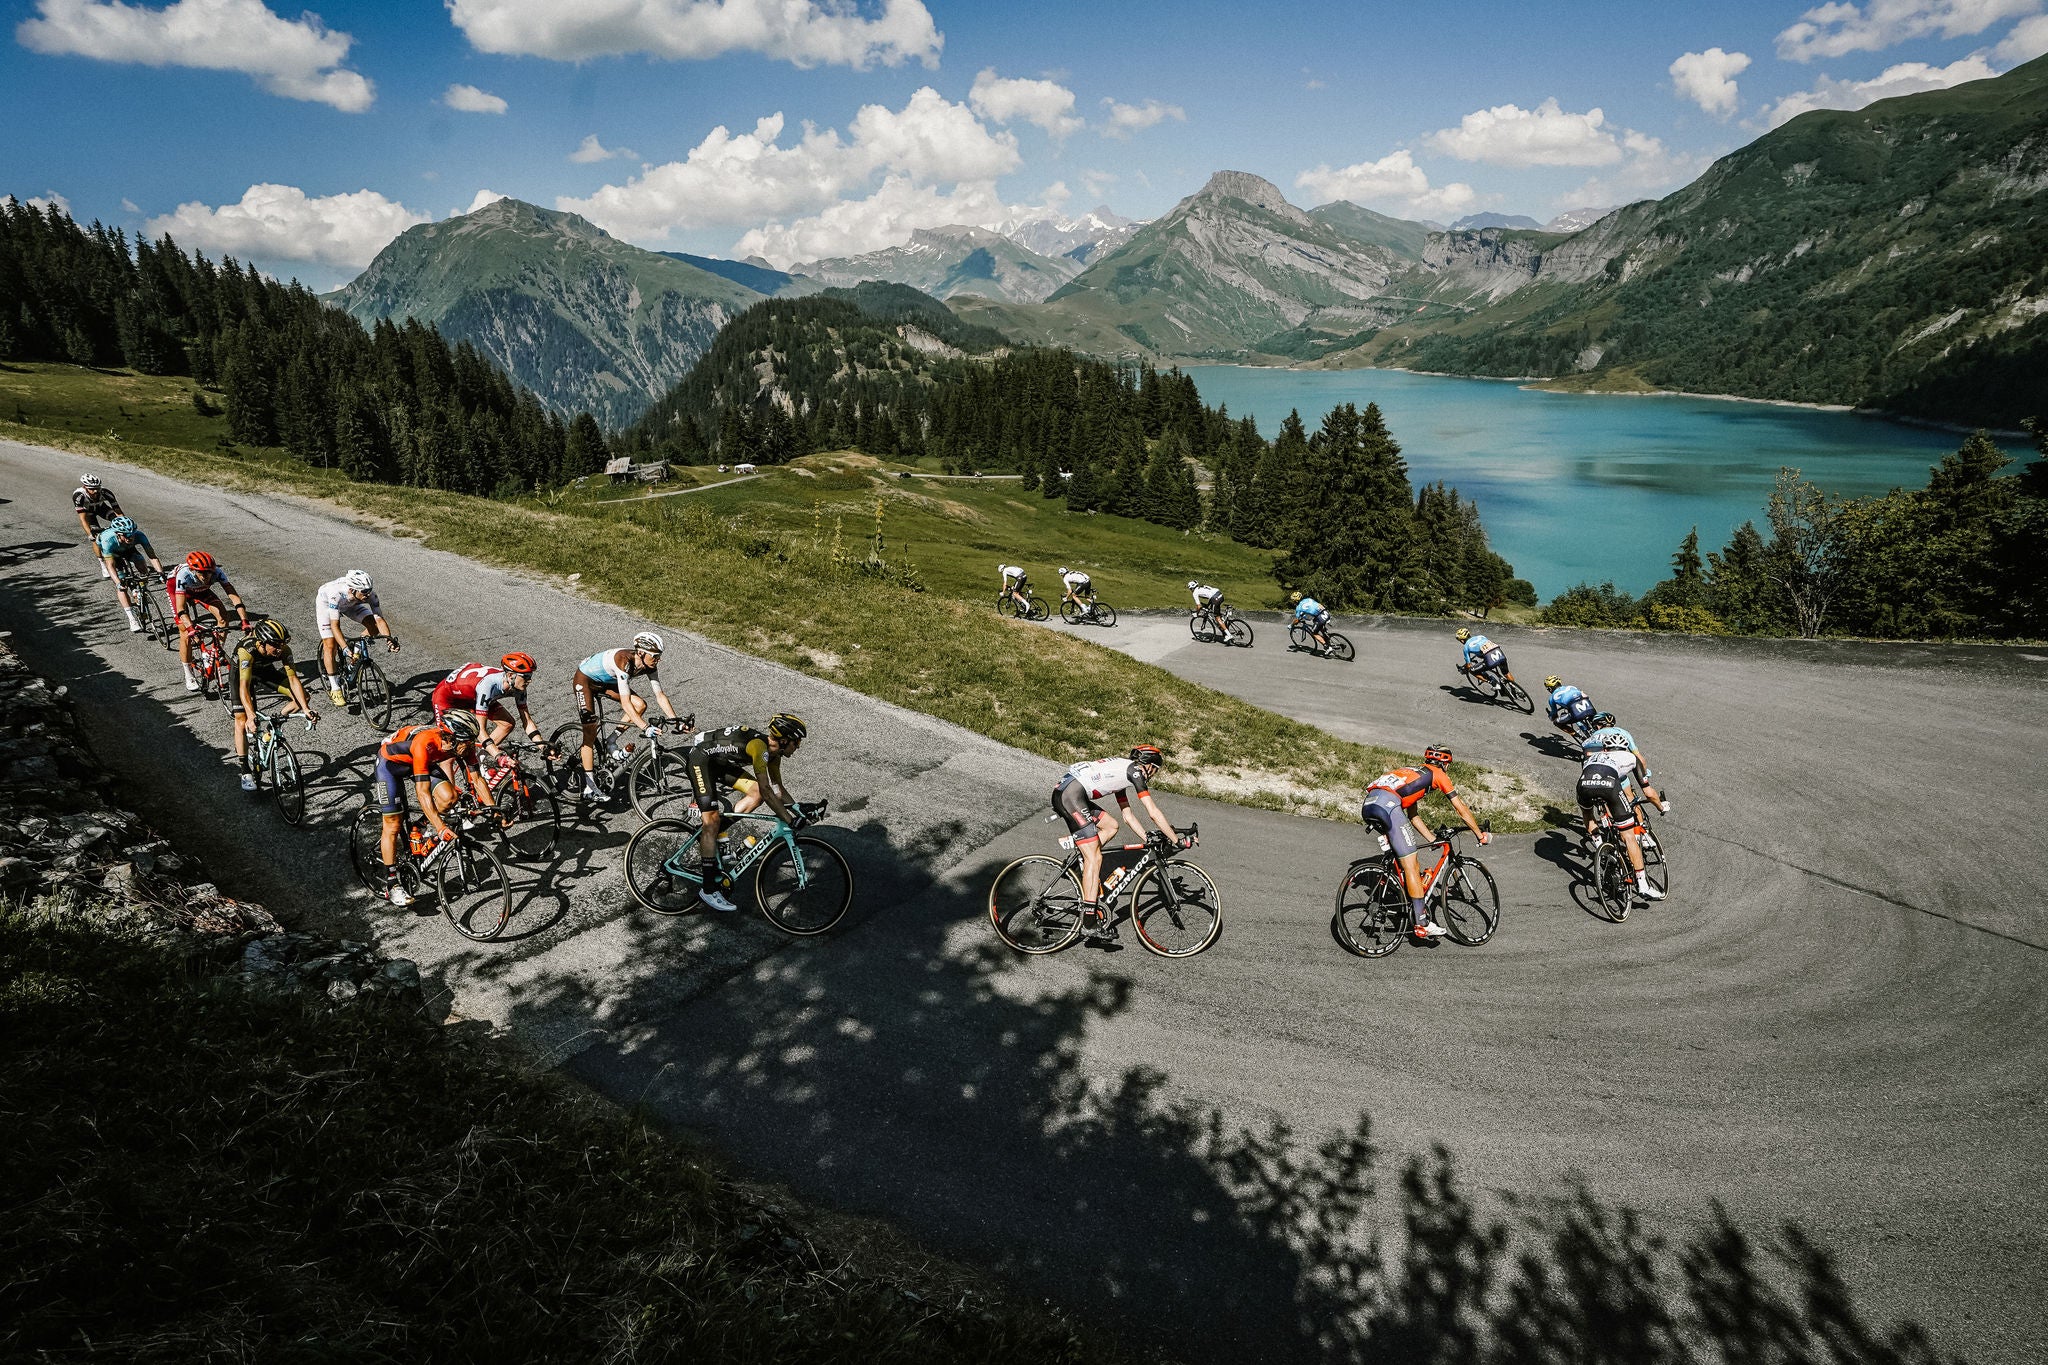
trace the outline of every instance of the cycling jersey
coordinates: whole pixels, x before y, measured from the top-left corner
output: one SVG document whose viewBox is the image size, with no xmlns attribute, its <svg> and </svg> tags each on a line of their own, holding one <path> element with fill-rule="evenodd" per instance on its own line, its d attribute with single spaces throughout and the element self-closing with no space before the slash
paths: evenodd
<svg viewBox="0 0 2048 1365">
<path fill-rule="evenodd" d="M 289 646 L 273 657 L 260 654 L 246 639 L 234 649 L 232 665 L 235 682 L 234 702 L 239 705 L 241 686 L 246 683 L 250 687 L 252 698 L 259 696 L 262 691 L 273 688 L 280 693 L 290 695 L 289 677 L 293 661 Z"/>
<path fill-rule="evenodd" d="M 82 487 L 74 489 L 72 496 L 75 510 L 85 515 L 89 523 L 97 531 L 100 521 L 109 521 L 123 514 L 118 501 L 111 491 L 103 486 L 99 489 L 90 491 Z"/>
<path fill-rule="evenodd" d="M 1367 786 L 1368 796 L 1376 792 L 1386 792 L 1399 799 L 1401 808 L 1405 811 L 1414 807 L 1421 799 L 1433 790 L 1447 796 L 1455 793 L 1456 787 L 1445 771 L 1433 765 L 1426 765 L 1421 769 L 1407 767 L 1397 768 L 1381 775 Z"/>
<path fill-rule="evenodd" d="M 234 595 L 235 590 L 225 573 L 224 566 L 217 565 L 204 574 L 197 574 L 187 566 L 180 565 L 170 578 L 167 588 L 175 608 L 182 598 L 201 598 L 212 599 L 216 586 Z"/>
<path fill-rule="evenodd" d="M 1022 580 L 1025 576 L 1025 572 L 1021 567 L 1010 565 L 1000 565 L 999 572 L 1006 584 L 1012 580 Z"/>
<path fill-rule="evenodd" d="M 374 590 L 360 601 L 352 599 L 345 576 L 321 585 L 315 595 L 316 624 L 323 639 L 334 638 L 338 620 L 344 616 L 366 626 L 371 619 L 382 616 L 380 600 Z"/>
<path fill-rule="evenodd" d="M 1222 597 L 1222 591 L 1214 586 L 1204 585 L 1193 590 L 1193 597 L 1198 607 L 1205 607 Z"/>
<path fill-rule="evenodd" d="M 1483 657 L 1488 652 L 1498 648 L 1489 638 L 1482 634 L 1475 634 L 1463 642 L 1463 657 L 1468 664 Z"/>
<path fill-rule="evenodd" d="M 1631 734 L 1620 726 L 1609 726 L 1589 734 L 1585 743 L 1588 753 L 1607 749 L 1611 740 L 1620 739 L 1622 747 L 1634 756 L 1637 746 Z"/>
<path fill-rule="evenodd" d="M 1306 597 L 1295 606 L 1295 615 L 1299 618 L 1318 618 L 1327 616 L 1327 609 L 1316 599 Z"/>
<path fill-rule="evenodd" d="M 99 552 L 105 558 L 155 558 L 153 548 L 147 536 L 138 528 L 124 543 L 111 529 L 100 531 L 95 539 Z"/>
<path fill-rule="evenodd" d="M 1570 684 L 1564 684 L 1550 694 L 1547 705 L 1552 722 L 1561 724 L 1583 722 L 1596 713 L 1593 704 L 1580 688 Z"/>
<path fill-rule="evenodd" d="M 1582 813 L 1605 807 L 1611 820 L 1625 828 L 1635 825 L 1634 813 L 1627 791 L 1629 778 L 1636 765 L 1635 755 L 1625 751 L 1587 753 L 1576 785 L 1575 796 Z"/>
<path fill-rule="evenodd" d="M 1150 790 L 1143 766 L 1124 758 L 1109 758 L 1078 763 L 1069 768 L 1067 775 L 1077 783 L 1092 801 L 1112 796 L 1127 804 L 1129 795 L 1144 795 Z"/>
<path fill-rule="evenodd" d="M 511 688 L 511 676 L 504 668 L 478 663 L 469 663 L 452 672 L 437 684 L 432 696 L 432 705 L 437 718 L 446 711 L 459 708 L 474 710 L 480 720 L 487 719 L 493 707 L 502 699 L 508 700 L 516 707 L 523 707 L 521 699 Z"/>
<path fill-rule="evenodd" d="M 443 762 L 460 758 L 450 736 L 437 726 L 416 726 L 403 727 L 381 743 L 375 764 L 375 786 L 380 798 L 380 810 L 385 814 L 400 814 L 405 808 L 407 778 L 417 783 L 431 780 L 435 768 Z"/>
<path fill-rule="evenodd" d="M 780 791 L 779 757 L 770 751 L 767 735 L 746 725 L 734 725 L 700 733 L 685 754 L 686 766 L 700 811 L 720 807 L 719 788 L 750 774 L 757 783 L 770 782 Z"/>
<path fill-rule="evenodd" d="M 1640 765 L 1639 756 L 1630 749 L 1595 749 L 1587 752 L 1582 761 L 1582 770 L 1598 766 L 1604 766 L 1622 777 L 1627 777 L 1635 773 Z"/>
<path fill-rule="evenodd" d="M 635 651 L 623 648 L 599 651 L 579 662 L 578 671 L 593 682 L 608 686 L 618 686 L 628 683 L 633 676 L 655 677 L 656 668 L 641 669 L 631 662 Z M 619 661 L 622 657 L 628 661 L 622 666 Z"/>
<path fill-rule="evenodd" d="M 1087 590 L 1091 585 L 1090 576 L 1084 573 L 1072 572 L 1063 576 L 1063 581 L 1069 590 L 1077 593 Z"/>
</svg>

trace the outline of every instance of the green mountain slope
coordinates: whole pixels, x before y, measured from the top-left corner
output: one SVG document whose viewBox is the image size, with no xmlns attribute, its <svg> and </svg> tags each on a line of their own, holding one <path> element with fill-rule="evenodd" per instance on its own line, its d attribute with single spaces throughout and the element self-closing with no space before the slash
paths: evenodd
<svg viewBox="0 0 2048 1365">
<path fill-rule="evenodd" d="M 1404 260 L 1419 262 L 1422 258 L 1433 228 L 1425 224 L 1381 214 L 1348 201 L 1337 200 L 1308 211 L 1311 218 L 1357 243 L 1381 248 Z"/>
<path fill-rule="evenodd" d="M 581 218 L 505 198 L 466 215 L 410 229 L 384 249 L 363 274 L 328 299 L 361 320 L 414 318 L 435 325 L 452 340 L 468 340 L 558 412 L 589 411 L 608 426 L 620 427 L 634 419 L 688 370 L 726 321 L 762 297 L 757 291 L 693 265 L 619 242 Z"/>
</svg>

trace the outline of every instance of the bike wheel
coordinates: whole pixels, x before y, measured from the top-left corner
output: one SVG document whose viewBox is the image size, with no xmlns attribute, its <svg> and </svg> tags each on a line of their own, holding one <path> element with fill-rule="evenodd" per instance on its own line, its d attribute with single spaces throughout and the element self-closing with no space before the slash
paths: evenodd
<svg viewBox="0 0 2048 1365">
<path fill-rule="evenodd" d="M 366 657 L 361 660 L 356 682 L 361 717 L 381 731 L 390 729 L 393 706 L 393 692 L 386 677 L 374 662 Z"/>
<path fill-rule="evenodd" d="M 1347 662 L 1352 661 L 1355 657 L 1355 651 L 1351 642 L 1342 634 L 1333 631 L 1328 633 L 1329 644 L 1326 656 Z"/>
<path fill-rule="evenodd" d="M 989 911 L 994 932 L 1012 949 L 1027 954 L 1043 954 L 1066 948 L 1081 932 L 1081 890 L 1077 872 L 1067 868 L 1062 860 L 1043 855 L 1026 855 L 1000 870 L 990 888 Z"/>
<path fill-rule="evenodd" d="M 1500 691 L 1500 698 L 1525 714 L 1534 714 L 1535 704 L 1529 693 L 1514 679 L 1504 679 Z"/>
<path fill-rule="evenodd" d="M 779 842 L 759 861 L 754 879 L 755 900 L 763 915 L 782 932 L 797 936 L 809 936 L 827 932 L 843 918 L 853 898 L 854 878 L 848 861 L 834 846 L 819 837 L 796 836 L 794 857 L 789 842 Z"/>
<path fill-rule="evenodd" d="M 1211 878 L 1198 865 L 1177 859 L 1148 870 L 1136 885 L 1132 902 L 1132 921 L 1142 946 L 1157 955 L 1174 958 L 1190 957 L 1209 948 L 1220 934 L 1221 912 L 1220 896 Z"/>
<path fill-rule="evenodd" d="M 1230 646 L 1249 648 L 1253 644 L 1254 633 L 1249 624 L 1239 618 L 1231 618 L 1226 625 L 1227 633 L 1225 643 Z"/>
<path fill-rule="evenodd" d="M 1668 894 L 1670 885 L 1670 875 L 1661 840 L 1655 833 L 1648 819 L 1639 810 L 1637 819 L 1641 827 L 1638 838 L 1641 845 L 1645 871 L 1652 886 L 1660 893 Z"/>
<path fill-rule="evenodd" d="M 1042 622 L 1048 619 L 1050 614 L 1049 609 L 1043 600 L 1034 597 L 1029 601 L 1025 615 L 1026 619 L 1035 622 Z"/>
<path fill-rule="evenodd" d="M 467 839 L 454 848 L 445 851 L 434 868 L 437 881 L 437 898 L 442 912 L 457 932 L 474 941 L 490 941 L 502 934 L 509 920 L 511 905 L 511 884 L 500 859 L 486 844 Z"/>
<path fill-rule="evenodd" d="M 1464 674 L 1469 684 L 1489 700 L 1498 700 L 1500 693 L 1499 683 L 1490 672 L 1475 671 Z"/>
<path fill-rule="evenodd" d="M 514 857 L 521 860 L 539 860 L 549 855 L 556 846 L 561 825 L 560 803 L 555 794 L 542 783 L 522 772 L 515 775 L 501 788 L 498 798 L 500 806 L 510 805 L 513 823 L 504 831 L 504 843 Z"/>
<path fill-rule="evenodd" d="M 1084 610 L 1071 601 L 1063 598 L 1060 606 L 1060 610 L 1063 621 L 1069 624 L 1079 624 L 1086 614 Z"/>
<path fill-rule="evenodd" d="M 631 803 L 644 820 L 672 817 L 679 806 L 690 801 L 694 794 L 682 756 L 651 745 L 635 756 L 628 771 L 628 786 Z"/>
<path fill-rule="evenodd" d="M 382 815 L 374 804 L 366 804 L 352 819 L 347 829 L 348 851 L 352 868 L 362 885 L 374 892 L 381 892 L 387 882 L 381 854 Z"/>
<path fill-rule="evenodd" d="M 1311 640 L 1310 633 L 1302 626 L 1295 624 L 1289 626 L 1289 650 L 1298 651 L 1308 647 Z"/>
<path fill-rule="evenodd" d="M 299 826 L 304 818 L 306 797 L 294 751 L 282 735 L 273 734 L 268 769 L 280 815 L 289 826 Z"/>
<path fill-rule="evenodd" d="M 1007 617 L 1017 615 L 1017 609 L 1008 594 L 999 594 L 996 600 L 996 609 L 999 616 Z"/>
<path fill-rule="evenodd" d="M 1633 899 L 1633 878 L 1625 853 L 1613 842 L 1603 842 L 1596 854 L 1594 872 L 1597 895 L 1603 912 L 1612 922 L 1619 923 L 1627 919 Z"/>
<path fill-rule="evenodd" d="M 1189 619 L 1189 625 L 1191 636 L 1198 641 L 1206 638 L 1209 633 L 1206 628 L 1207 624 L 1205 618 L 1198 613 L 1191 613 Z"/>
<path fill-rule="evenodd" d="M 1496 885 L 1490 873 L 1479 860 L 1462 856 L 1455 859 L 1448 871 L 1440 902 L 1440 913 L 1449 937 L 1465 946 L 1479 946 L 1491 938 L 1499 922 L 1499 899 Z"/>
<path fill-rule="evenodd" d="M 1094 623 L 1107 628 L 1113 628 L 1117 623 L 1117 614 L 1114 608 L 1105 603 L 1097 602 L 1091 615 Z"/>
<path fill-rule="evenodd" d="M 682 915 L 698 908 L 701 882 L 679 874 L 670 868 L 671 859 L 698 835 L 696 828 L 676 819 L 662 819 L 643 826 L 628 841 L 623 862 L 628 887 L 636 902 L 661 915 Z"/>
<path fill-rule="evenodd" d="M 209 701 L 224 701 L 228 695 L 224 674 L 223 662 L 217 650 L 204 649 L 198 650 L 197 671 L 199 676 L 201 697 Z"/>
<path fill-rule="evenodd" d="M 1354 954 L 1368 958 L 1384 957 L 1398 949 L 1408 936 L 1412 918 L 1400 875 L 1378 860 L 1365 860 L 1352 865 L 1339 883 L 1332 926 L 1340 943 Z"/>
</svg>

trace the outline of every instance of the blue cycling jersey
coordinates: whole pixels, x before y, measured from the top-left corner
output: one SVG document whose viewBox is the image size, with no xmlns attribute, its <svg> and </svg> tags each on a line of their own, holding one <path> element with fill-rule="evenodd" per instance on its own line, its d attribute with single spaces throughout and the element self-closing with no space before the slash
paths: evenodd
<svg viewBox="0 0 2048 1365">
<path fill-rule="evenodd" d="M 154 558 L 153 547 L 146 535 L 139 528 L 128 538 L 128 543 L 124 545 L 111 529 L 100 532 L 96 539 L 101 555 L 107 557 L 142 555 Z"/>
<path fill-rule="evenodd" d="M 1326 614 L 1326 609 L 1316 600 L 1312 598 L 1305 598 L 1296 605 L 1295 611 L 1296 617 L 1318 617 Z"/>
<path fill-rule="evenodd" d="M 1488 651 L 1497 647 L 1489 638 L 1482 634 L 1470 636 L 1463 644 L 1463 655 L 1468 662 L 1478 658 Z"/>
<path fill-rule="evenodd" d="M 1600 749 L 1615 747 L 1611 741 L 1617 738 L 1621 741 L 1621 746 L 1632 752 L 1636 752 L 1636 744 L 1629 732 L 1618 726 L 1609 726 L 1595 732 L 1586 739 L 1584 746 L 1588 752 Z"/>
<path fill-rule="evenodd" d="M 613 668 L 614 658 L 619 651 L 615 649 L 606 649 L 593 654 L 584 659 L 578 666 L 578 671 L 595 682 L 615 685 L 620 681 Z"/>
<path fill-rule="evenodd" d="M 1582 690 L 1575 685 L 1564 684 L 1550 694 L 1548 701 L 1548 709 L 1553 721 L 1576 702 L 1588 700 Z"/>
</svg>

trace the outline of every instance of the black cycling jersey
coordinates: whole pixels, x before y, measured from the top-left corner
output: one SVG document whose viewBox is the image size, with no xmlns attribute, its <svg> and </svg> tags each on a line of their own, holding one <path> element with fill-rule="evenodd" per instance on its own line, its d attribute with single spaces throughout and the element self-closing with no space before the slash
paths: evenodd
<svg viewBox="0 0 2048 1365">
<path fill-rule="evenodd" d="M 75 510 L 85 514 L 89 523 L 97 530 L 103 521 L 109 521 L 123 514 L 117 499 L 111 491 L 104 487 L 91 492 L 80 486 L 74 490 L 72 496 Z"/>
</svg>

